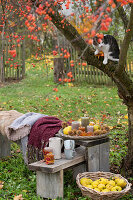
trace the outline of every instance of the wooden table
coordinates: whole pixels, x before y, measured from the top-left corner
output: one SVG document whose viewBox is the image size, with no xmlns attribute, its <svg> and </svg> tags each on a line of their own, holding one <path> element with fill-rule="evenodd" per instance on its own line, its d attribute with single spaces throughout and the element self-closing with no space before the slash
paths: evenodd
<svg viewBox="0 0 133 200">
<path fill-rule="evenodd" d="M 85 155 L 87 163 L 87 171 L 93 172 L 100 171 L 108 172 L 109 170 L 109 158 L 110 146 L 109 137 L 107 136 L 102 138 L 94 140 L 75 140 L 75 143 L 78 145 L 82 146 L 86 148 L 85 153 Z M 61 136 L 60 134 L 56 134 L 56 136 L 63 138 L 65 141 L 66 139 L 66 138 Z"/>
<path fill-rule="evenodd" d="M 87 171 L 93 172 L 100 171 L 109 172 L 109 156 L 110 146 L 109 137 L 104 137 L 106 138 L 103 138 L 95 140 L 87 140 L 89 141 L 83 140 L 78 140 L 77 139 L 76 144 L 86 147 L 86 155 L 87 167 Z"/>
</svg>

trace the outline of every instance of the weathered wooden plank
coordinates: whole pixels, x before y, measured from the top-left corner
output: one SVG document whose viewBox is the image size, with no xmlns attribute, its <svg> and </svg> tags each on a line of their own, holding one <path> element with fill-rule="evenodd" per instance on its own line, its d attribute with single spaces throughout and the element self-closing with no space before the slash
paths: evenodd
<svg viewBox="0 0 133 200">
<path fill-rule="evenodd" d="M 110 147 L 109 142 L 105 142 L 107 143 L 100 144 L 100 156 L 99 160 L 100 162 L 100 166 L 99 170 L 102 171 L 107 172 L 111 171 L 109 169 L 109 155 Z"/>
<path fill-rule="evenodd" d="M 91 147 L 97 145 L 108 142 L 109 141 L 109 137 L 105 137 L 100 139 L 94 140 L 75 140 L 76 144 L 87 147 Z"/>
<path fill-rule="evenodd" d="M 10 156 L 10 143 L 6 136 L 3 136 L 0 132 L 0 158 L 8 156 Z"/>
<path fill-rule="evenodd" d="M 74 167 L 73 168 L 73 179 L 76 179 L 77 175 L 80 173 L 86 172 L 87 171 L 87 167 L 86 163 L 82 163 L 84 164 L 80 164 Z"/>
<path fill-rule="evenodd" d="M 54 199 L 58 197 L 62 197 L 63 199 L 63 192 L 64 188 L 63 179 L 63 170 L 60 171 L 53 174 L 45 173 L 43 173 L 39 171 L 37 171 L 37 195 L 41 195 L 39 196 L 46 198 Z"/>
<path fill-rule="evenodd" d="M 100 156 L 99 151 L 99 145 L 95 145 L 97 146 L 89 147 L 88 150 L 88 171 L 90 172 L 94 172 L 99 171 L 99 166 L 100 162 L 99 161 L 100 157 L 98 156 Z"/>
<path fill-rule="evenodd" d="M 65 169 L 70 167 L 76 165 L 85 161 L 85 148 L 81 147 L 80 147 L 78 148 L 77 148 L 75 157 L 71 160 L 69 160 L 65 159 L 64 152 L 62 155 L 62 159 L 56 160 L 55 159 L 55 163 L 52 165 L 48 165 L 46 164 L 42 161 L 40 161 L 29 164 L 29 169 L 37 171 L 40 171 L 48 173 L 54 173 L 60 171 L 61 169 Z"/>
</svg>

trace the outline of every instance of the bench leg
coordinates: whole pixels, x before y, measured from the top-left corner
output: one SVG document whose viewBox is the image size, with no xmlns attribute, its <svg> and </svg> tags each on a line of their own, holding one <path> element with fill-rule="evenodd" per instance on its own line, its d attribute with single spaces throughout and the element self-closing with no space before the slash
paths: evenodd
<svg viewBox="0 0 133 200">
<path fill-rule="evenodd" d="M 0 158 L 8 156 L 10 156 L 10 142 L 6 136 L 3 136 L 0 132 Z"/>
<path fill-rule="evenodd" d="M 63 199 L 63 192 L 64 188 L 63 179 L 63 170 L 60 171 L 55 173 L 46 173 L 39 171 L 36 172 L 37 178 L 37 195 L 41 196 L 42 197 L 47 198 L 54 199 L 58 197 L 62 197 Z"/>
<path fill-rule="evenodd" d="M 73 168 L 73 179 L 75 180 L 78 174 L 81 173 L 88 171 L 86 169 L 86 163 L 82 163 L 84 164 L 80 164 L 74 167 Z"/>
<path fill-rule="evenodd" d="M 88 163 L 88 170 L 89 172 L 93 172 L 100 171 L 109 172 L 109 142 L 105 142 L 107 143 L 103 143 L 92 147 L 89 147 L 87 151 Z"/>
</svg>

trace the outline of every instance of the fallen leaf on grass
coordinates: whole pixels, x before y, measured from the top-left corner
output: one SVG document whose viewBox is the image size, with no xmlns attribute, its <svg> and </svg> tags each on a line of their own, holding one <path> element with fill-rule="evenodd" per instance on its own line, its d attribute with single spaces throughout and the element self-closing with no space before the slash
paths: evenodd
<svg viewBox="0 0 133 200">
<path fill-rule="evenodd" d="M 4 182 L 2 181 L 0 181 L 0 189 L 2 189 L 4 185 Z"/>
<path fill-rule="evenodd" d="M 124 118 L 127 119 L 128 119 L 128 115 L 125 115 Z"/>
<path fill-rule="evenodd" d="M 115 128 L 113 126 L 109 126 L 110 130 L 111 130 Z"/>
<path fill-rule="evenodd" d="M 14 200 L 23 200 L 22 194 L 16 196 L 15 195 Z"/>
</svg>

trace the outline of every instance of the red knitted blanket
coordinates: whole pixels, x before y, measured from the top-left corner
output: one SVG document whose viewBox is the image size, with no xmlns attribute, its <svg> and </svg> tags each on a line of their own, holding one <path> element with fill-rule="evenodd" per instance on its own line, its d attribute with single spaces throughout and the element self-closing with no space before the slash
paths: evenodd
<svg viewBox="0 0 133 200">
<path fill-rule="evenodd" d="M 42 118 L 41 118 L 35 122 L 31 129 L 29 136 L 28 142 L 28 146 L 32 145 L 33 146 L 36 148 L 40 149 L 42 148 L 48 143 L 49 139 L 50 138 L 54 136 L 61 128 L 61 125 L 62 121 L 55 117 L 51 116 L 46 116 Z"/>
</svg>

